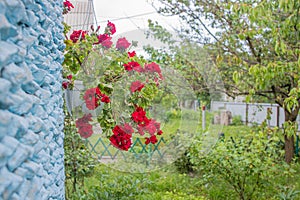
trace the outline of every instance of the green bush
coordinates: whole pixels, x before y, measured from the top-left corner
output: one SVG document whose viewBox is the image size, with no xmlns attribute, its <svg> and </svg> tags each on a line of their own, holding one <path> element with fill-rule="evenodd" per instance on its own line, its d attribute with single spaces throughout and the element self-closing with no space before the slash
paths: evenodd
<svg viewBox="0 0 300 200">
<path fill-rule="evenodd" d="M 243 125 L 242 118 L 239 114 L 238 116 L 233 116 L 232 121 L 230 125 L 236 126 Z"/>
<path fill-rule="evenodd" d="M 77 195 L 83 196 L 80 194 L 83 192 L 82 189 L 84 186 L 84 179 L 87 177 L 92 175 L 96 161 L 91 155 L 90 151 L 87 148 L 83 140 L 77 132 L 74 122 L 68 113 L 65 110 L 64 131 L 65 136 L 64 141 L 64 148 L 65 156 L 64 160 L 66 180 L 65 181 L 66 195 L 66 199 L 78 199 Z"/>
<path fill-rule="evenodd" d="M 275 131 L 272 138 L 268 139 L 266 134 L 261 131 L 249 134 L 248 136 L 235 138 L 231 137 L 223 142 L 219 141 L 209 155 L 205 156 L 195 155 L 199 157 L 193 160 L 197 160 L 198 169 L 203 173 L 203 177 L 207 180 L 207 184 L 210 185 L 210 194 L 212 199 L 224 199 L 229 198 L 233 199 L 237 198 L 242 200 L 247 199 L 257 199 L 269 198 L 270 196 L 267 191 L 271 191 L 276 185 L 273 181 L 279 172 L 284 173 L 288 172 L 288 166 L 282 161 L 282 150 L 278 149 L 277 143 L 279 142 L 279 137 L 276 136 Z M 215 195 L 219 193 L 227 194 L 227 197 Z M 224 192 L 218 192 L 219 189 L 221 184 Z"/>
<path fill-rule="evenodd" d="M 180 156 L 174 163 L 177 169 L 180 173 L 190 173 L 194 171 L 194 164 L 191 162 L 189 153 L 189 149 L 187 149 L 185 153 Z"/>
</svg>

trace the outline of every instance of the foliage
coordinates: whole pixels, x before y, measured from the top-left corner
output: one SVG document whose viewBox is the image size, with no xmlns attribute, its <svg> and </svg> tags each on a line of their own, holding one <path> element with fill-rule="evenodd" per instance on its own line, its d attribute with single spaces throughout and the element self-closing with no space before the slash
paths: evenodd
<svg viewBox="0 0 300 200">
<path fill-rule="evenodd" d="M 287 187 L 283 187 L 281 188 L 282 192 L 281 191 L 279 195 L 277 195 L 280 200 L 292 200 L 296 199 L 296 198 L 300 192 L 299 190 L 296 190 L 296 191 L 292 188 Z"/>
<path fill-rule="evenodd" d="M 64 153 L 65 157 L 64 161 L 65 163 L 66 185 L 66 199 L 72 199 L 72 193 L 77 192 L 80 188 L 84 186 L 84 179 L 87 177 L 92 175 L 94 171 L 94 167 L 97 161 L 91 157 L 90 151 L 86 147 L 82 139 L 78 134 L 74 123 L 72 119 L 66 110 L 65 111 L 64 132 L 65 136 L 64 141 Z"/>
<path fill-rule="evenodd" d="M 174 164 L 179 172 L 182 173 L 190 173 L 194 171 L 194 169 L 195 165 L 191 162 L 189 151 L 190 153 L 190 150 L 188 148 L 185 153 L 180 156 L 174 163 Z"/>
<path fill-rule="evenodd" d="M 175 40 L 173 35 L 163 27 L 156 22 L 149 20 L 148 22 L 149 30 L 147 33 L 149 37 L 153 37 L 158 40 L 166 44 L 166 47 L 156 48 L 149 45 L 145 46 L 144 49 L 150 56 L 150 58 L 158 63 L 163 66 L 167 66 L 179 72 L 180 76 L 187 82 L 177 83 L 178 84 L 187 84 L 190 86 L 197 97 L 204 105 L 208 105 L 212 99 L 217 100 L 221 99 L 220 93 L 211 90 L 211 85 L 217 83 L 218 76 L 216 71 L 214 71 L 213 64 L 209 58 L 207 54 L 205 49 L 194 43 L 188 40 L 183 40 L 180 38 L 175 38 L 181 40 Z"/>
<path fill-rule="evenodd" d="M 231 96 L 244 95 L 248 95 L 246 100 L 250 101 L 251 97 L 260 96 L 267 99 L 271 102 L 275 102 L 285 110 L 285 120 L 295 122 L 297 116 L 300 108 L 299 82 L 300 52 L 300 2 L 296 0 L 259 1 L 255 0 L 229 1 L 181 1 L 157 0 L 164 5 L 159 8 L 159 12 L 165 14 L 178 15 L 186 23 L 184 33 L 187 39 L 193 40 L 204 45 L 209 49 L 221 75 L 227 94 Z M 286 152 L 285 159 L 288 163 L 292 161 L 294 148 L 294 137 L 285 135 L 285 148 Z"/>
<path fill-rule="evenodd" d="M 206 156 L 202 156 L 194 152 L 197 158 L 193 160 L 206 178 L 209 185 L 216 180 L 218 180 L 229 186 L 231 193 L 240 199 L 250 199 L 261 198 L 265 195 L 264 191 L 268 188 L 271 188 L 276 186 L 273 182 L 279 172 L 287 174 L 289 173 L 289 167 L 281 162 L 281 156 L 283 152 L 278 145 L 280 139 L 278 136 L 277 130 L 269 130 L 270 137 L 268 140 L 266 132 L 261 131 L 257 132 L 253 132 L 247 136 L 231 137 L 219 142 L 211 152 Z"/>
<path fill-rule="evenodd" d="M 236 116 L 233 116 L 232 121 L 230 125 L 235 125 L 233 126 L 239 125 L 243 125 L 242 119 L 240 115 Z"/>
<path fill-rule="evenodd" d="M 101 165 L 100 164 L 96 166 L 95 171 L 92 176 L 85 179 L 85 186 L 72 195 L 74 200 L 81 199 L 91 200 L 94 199 L 109 199 L 109 197 L 115 197 L 113 199 L 121 199 L 132 200 L 136 199 L 143 200 L 158 200 L 189 199 L 193 200 L 216 199 L 230 199 L 228 200 L 238 199 L 237 195 L 232 191 L 227 183 L 216 177 L 208 182 L 207 178 L 204 174 L 195 171 L 192 176 L 185 174 L 179 174 L 173 166 L 169 166 L 163 169 L 142 174 L 132 174 L 121 172 L 107 166 Z M 292 176 L 286 176 L 285 168 L 283 163 L 283 167 L 278 170 L 275 178 L 270 177 L 269 183 L 270 181 L 276 187 L 265 187 L 265 189 L 253 199 L 278 199 L 280 194 L 287 195 L 293 190 L 295 194 L 295 200 L 300 196 L 295 193 L 300 189 L 299 182 L 300 178 L 299 174 L 299 165 L 290 165 L 294 169 L 298 169 Z"/>
<path fill-rule="evenodd" d="M 66 46 L 65 50 L 63 66 L 66 79 L 63 85 L 69 94 L 70 90 L 78 90 L 75 80 L 83 83 L 84 90 L 80 92 L 81 105 L 72 106 L 68 106 L 69 111 L 73 113 L 76 120 L 76 127 L 81 137 L 85 138 L 89 138 L 94 132 L 93 126 L 100 127 L 103 135 L 109 138 L 112 145 L 117 148 L 127 151 L 132 146 L 131 138 L 133 133 L 137 133 L 140 137 L 144 137 L 146 145 L 150 143 L 154 144 L 158 141 L 157 137 L 163 133 L 160 127 L 160 123 L 151 116 L 150 110 L 154 100 L 160 96 L 161 101 L 164 100 L 163 92 L 160 92 L 159 88 L 164 78 L 160 66 L 157 64 L 137 55 L 135 51 L 129 51 L 130 48 L 136 46 L 134 40 L 131 44 L 125 37 L 117 39 L 116 45 L 111 41 L 113 36 L 116 32 L 116 27 L 112 22 L 108 21 L 107 26 L 102 34 L 99 25 L 96 30 L 92 24 L 91 30 L 74 30 L 69 34 L 70 27 L 65 23 L 65 42 Z M 64 2 L 64 14 L 68 13 L 73 6 L 69 1 Z M 173 98 L 169 95 L 164 95 L 168 98 Z M 67 104 L 71 104 L 67 100 Z"/>
<path fill-rule="evenodd" d="M 205 198 L 197 191 L 199 186 L 198 180 L 183 174 L 178 175 L 171 166 L 162 170 L 141 174 L 130 174 L 116 171 L 101 165 L 97 167 L 97 172 L 93 178 L 87 179 L 88 192 L 93 195 L 86 199 L 102 199 L 100 200 L 117 199 L 132 200 L 137 199 L 146 200 L 157 200 L 182 199 L 201 200 Z"/>
</svg>

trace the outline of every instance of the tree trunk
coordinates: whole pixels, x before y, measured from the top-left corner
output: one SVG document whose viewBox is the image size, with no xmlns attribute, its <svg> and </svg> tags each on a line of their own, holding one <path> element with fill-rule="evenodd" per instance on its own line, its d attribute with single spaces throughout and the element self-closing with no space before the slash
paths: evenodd
<svg viewBox="0 0 300 200">
<path fill-rule="evenodd" d="M 285 161 L 290 164 L 293 159 L 295 154 L 294 155 L 295 150 L 294 135 L 290 136 L 287 135 L 287 133 L 284 133 L 285 145 Z M 295 123 L 298 115 L 299 109 L 299 107 L 291 112 L 285 110 L 285 122 L 290 122 Z"/>
<path fill-rule="evenodd" d="M 291 163 L 291 162 L 294 157 L 294 153 L 295 149 L 294 144 L 294 136 L 289 137 L 286 135 L 284 136 L 285 142 L 285 160 L 287 163 Z"/>
</svg>

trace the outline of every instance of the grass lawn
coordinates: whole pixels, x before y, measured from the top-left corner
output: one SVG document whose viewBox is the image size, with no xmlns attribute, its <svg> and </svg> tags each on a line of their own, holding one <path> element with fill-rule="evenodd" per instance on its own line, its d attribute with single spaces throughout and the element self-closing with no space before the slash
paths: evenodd
<svg viewBox="0 0 300 200">
<path fill-rule="evenodd" d="M 157 169 L 140 173 L 130 173 L 129 170 L 120 171 L 114 166 L 100 164 L 95 167 L 93 174 L 85 179 L 83 187 L 80 194 L 76 195 L 69 199 L 77 199 L 126 200 L 200 200 L 208 199 L 209 200 L 227 199 L 232 200 L 239 198 L 232 193 L 232 189 L 223 181 L 216 180 L 213 182 L 208 182 L 206 177 L 200 172 L 196 171 L 190 174 L 185 174 L 179 173 L 174 164 L 164 165 Z M 233 137 L 238 137 L 247 135 L 255 128 L 242 125 L 234 126 L 224 126 L 210 124 L 213 114 L 207 112 L 207 129 L 202 131 L 201 117 L 199 113 L 187 110 L 181 112 L 180 117 L 174 117 L 169 120 L 162 123 L 162 127 L 166 141 L 174 139 L 174 136 L 179 134 L 181 142 L 186 142 L 187 147 L 192 143 L 195 137 L 202 137 L 202 148 L 205 153 L 208 153 L 218 139 L 220 133 L 224 133 L 226 138 Z M 294 171 L 288 177 L 284 171 L 279 171 L 274 180 L 277 186 L 267 189 L 264 195 L 268 197 L 267 199 L 300 199 L 300 196 L 296 194 L 300 189 L 300 164 L 292 164 L 290 168 Z M 97 143 L 100 135 L 93 135 L 90 140 L 93 145 Z M 100 152 L 104 150 L 103 144 L 94 146 L 94 151 Z M 115 153 L 118 151 L 113 147 L 111 147 L 111 152 Z M 105 145 L 110 144 L 107 139 Z M 137 150 L 142 145 L 137 145 Z M 125 167 L 131 167 L 123 163 Z M 163 148 L 163 144 L 158 148 Z"/>
</svg>

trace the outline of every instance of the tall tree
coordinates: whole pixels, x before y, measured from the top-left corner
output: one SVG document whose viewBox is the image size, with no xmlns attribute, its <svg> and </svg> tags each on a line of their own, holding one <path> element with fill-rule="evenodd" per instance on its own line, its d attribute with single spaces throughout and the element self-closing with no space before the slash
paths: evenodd
<svg viewBox="0 0 300 200">
<path fill-rule="evenodd" d="M 172 84 L 176 84 L 179 88 L 183 88 L 187 87 L 186 84 L 190 87 L 197 98 L 205 105 L 209 105 L 211 100 L 220 100 L 222 96 L 220 92 L 213 90 L 211 86 L 217 84 L 222 87 L 218 74 L 211 59 L 208 55 L 207 50 L 200 45 L 194 42 L 181 37 L 180 33 L 179 34 L 172 33 L 157 23 L 150 20 L 149 19 L 148 24 L 149 29 L 147 33 L 147 37 L 151 37 L 165 44 L 165 46 L 157 48 L 150 45 L 144 46 L 144 50 L 148 53 L 151 59 L 158 63 L 164 68 L 176 70 L 184 81 L 180 81 L 176 82 L 173 77 Z M 170 77 L 175 75 L 170 73 Z"/>
<path fill-rule="evenodd" d="M 214 57 L 217 65 L 222 77 L 227 94 L 231 96 L 244 95 L 248 95 L 248 101 L 250 97 L 261 96 L 268 99 L 271 102 L 275 102 L 284 109 L 285 113 L 284 133 L 285 147 L 285 160 L 289 163 L 292 161 L 294 153 L 294 140 L 296 129 L 296 119 L 298 115 L 300 107 L 300 78 L 299 74 L 300 68 L 300 0 L 215 0 L 211 1 L 205 0 L 155 0 L 161 3 L 157 9 L 161 14 L 178 15 L 186 25 L 184 31 L 186 37 L 199 43 L 208 46 L 213 52 L 217 52 Z"/>
</svg>

